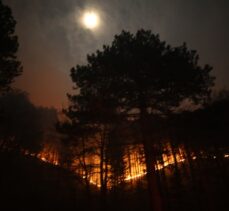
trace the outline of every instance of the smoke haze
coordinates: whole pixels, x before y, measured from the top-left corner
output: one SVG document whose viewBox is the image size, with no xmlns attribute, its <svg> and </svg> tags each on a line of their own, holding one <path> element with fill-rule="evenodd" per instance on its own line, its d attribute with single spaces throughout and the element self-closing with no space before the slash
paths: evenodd
<svg viewBox="0 0 229 211">
<path fill-rule="evenodd" d="M 15 86 L 24 90 L 30 93 L 30 98 L 36 105 L 61 107 L 67 105 L 66 93 L 71 91 L 73 85 L 70 79 L 70 68 L 78 64 L 84 63 L 87 54 L 101 48 L 103 44 L 108 44 L 112 41 L 115 34 L 120 33 L 122 29 L 134 32 L 141 28 L 150 29 L 155 33 L 159 33 L 162 40 L 166 40 L 171 45 L 179 45 L 186 41 L 189 48 L 196 49 L 200 56 L 201 65 L 207 63 L 215 67 L 213 72 L 217 78 L 216 84 L 218 88 L 226 87 L 229 88 L 229 62 L 228 58 L 229 46 L 229 29 L 228 25 L 229 15 L 228 11 L 229 7 L 229 1 L 225 0 L 185 0 L 105 0 L 64 0 L 3 0 L 3 2 L 11 7 L 14 17 L 17 21 L 17 25 L 16 32 L 19 37 L 20 50 L 18 54 L 24 66 L 24 71 L 22 76 L 16 79 Z M 92 31 L 83 28 L 79 21 L 81 14 L 88 9 L 92 9 L 98 12 L 101 17 L 101 25 L 98 30 Z"/>
</svg>

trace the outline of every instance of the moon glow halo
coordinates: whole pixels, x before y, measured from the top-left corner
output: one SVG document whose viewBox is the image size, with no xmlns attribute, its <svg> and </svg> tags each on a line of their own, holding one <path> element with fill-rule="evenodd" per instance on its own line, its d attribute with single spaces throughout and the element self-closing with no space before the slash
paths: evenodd
<svg viewBox="0 0 229 211">
<path fill-rule="evenodd" d="M 93 30 L 97 28 L 99 25 L 99 18 L 98 14 L 92 11 L 88 11 L 90 12 L 86 12 L 84 13 L 82 18 L 82 22 L 85 28 Z"/>
</svg>

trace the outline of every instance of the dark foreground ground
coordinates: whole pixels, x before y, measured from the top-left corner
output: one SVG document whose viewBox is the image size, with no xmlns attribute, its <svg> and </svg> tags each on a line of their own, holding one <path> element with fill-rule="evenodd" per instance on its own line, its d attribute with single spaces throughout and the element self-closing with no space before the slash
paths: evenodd
<svg viewBox="0 0 229 211">
<path fill-rule="evenodd" d="M 101 210 L 101 202 L 98 192 L 95 187 L 92 187 L 92 196 L 88 197 L 85 187 L 81 179 L 72 173 L 59 167 L 45 163 L 35 158 L 22 156 L 14 153 L 0 153 L 0 211 L 6 211 L 10 210 L 21 211 L 39 211 L 54 210 L 73 211 Z M 201 172 L 196 174 L 195 184 L 185 178 L 185 172 L 180 171 L 182 177 L 178 181 L 174 174 L 174 170 L 167 168 L 165 172 L 169 176 L 165 181 L 161 181 L 161 187 L 166 210 L 171 211 L 223 211 L 229 210 L 229 192 L 227 178 L 221 178 L 221 174 L 214 164 L 203 167 Z M 132 184 L 124 184 L 108 195 L 105 210 L 114 211 L 143 211 L 148 210 L 146 183 L 143 181 Z M 160 172 L 160 178 L 163 178 L 162 172 Z"/>
<path fill-rule="evenodd" d="M 0 181 L 0 210 L 3 211 L 13 210 L 18 211 L 24 211 L 31 210 L 29 211 L 58 210 L 87 210 L 87 205 L 83 191 L 83 186 L 79 178 L 67 171 L 43 162 L 35 158 L 25 157 L 15 154 L 1 154 L 0 159 L 0 166 L 1 170 Z"/>
</svg>

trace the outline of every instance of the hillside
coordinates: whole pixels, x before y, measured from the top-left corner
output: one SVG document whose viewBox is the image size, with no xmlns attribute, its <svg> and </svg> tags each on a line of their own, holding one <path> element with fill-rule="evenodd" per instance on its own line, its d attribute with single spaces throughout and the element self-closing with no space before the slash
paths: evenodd
<svg viewBox="0 0 229 211">
<path fill-rule="evenodd" d="M 79 178 L 71 173 L 58 167 L 45 163 L 35 158 L 29 157 L 24 157 L 17 154 L 5 153 L 0 155 L 0 164 L 1 168 L 0 181 L 0 210 L 20 210 L 24 211 L 31 210 L 87 210 L 88 203 L 85 202 L 86 198 L 84 192 L 84 187 Z"/>
</svg>

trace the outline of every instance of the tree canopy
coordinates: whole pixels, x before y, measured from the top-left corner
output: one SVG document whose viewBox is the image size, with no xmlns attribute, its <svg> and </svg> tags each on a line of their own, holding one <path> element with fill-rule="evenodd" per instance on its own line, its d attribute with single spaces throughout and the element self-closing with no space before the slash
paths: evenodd
<svg viewBox="0 0 229 211">
<path fill-rule="evenodd" d="M 18 43 L 18 39 L 16 35 L 15 34 L 15 30 L 16 22 L 13 17 L 12 14 L 11 9 L 7 6 L 3 4 L 1 0 L 0 1 L 0 93 L 8 89 L 10 84 L 13 82 L 14 78 L 20 75 L 22 71 L 22 67 L 20 62 L 17 60 L 16 53 L 17 53 L 19 44 Z"/>
<path fill-rule="evenodd" d="M 148 111 L 146 112 L 165 114 L 172 111 L 187 99 L 195 103 L 202 103 L 209 96 L 214 79 L 210 74 L 212 68 L 208 65 L 202 67 L 198 64 L 199 57 L 196 51 L 187 49 L 186 44 L 176 47 L 172 47 L 165 42 L 160 40 L 158 35 L 154 35 L 151 31 L 140 30 L 134 35 L 124 30 L 120 35 L 116 35 L 111 45 L 105 45 L 102 50 L 99 50 L 95 53 L 87 56 L 88 65 L 79 65 L 71 70 L 72 79 L 80 90 L 81 95 L 90 95 L 90 100 L 94 95 L 98 100 L 98 94 L 107 104 L 107 108 L 118 106 L 124 109 L 143 109 Z"/>
</svg>

